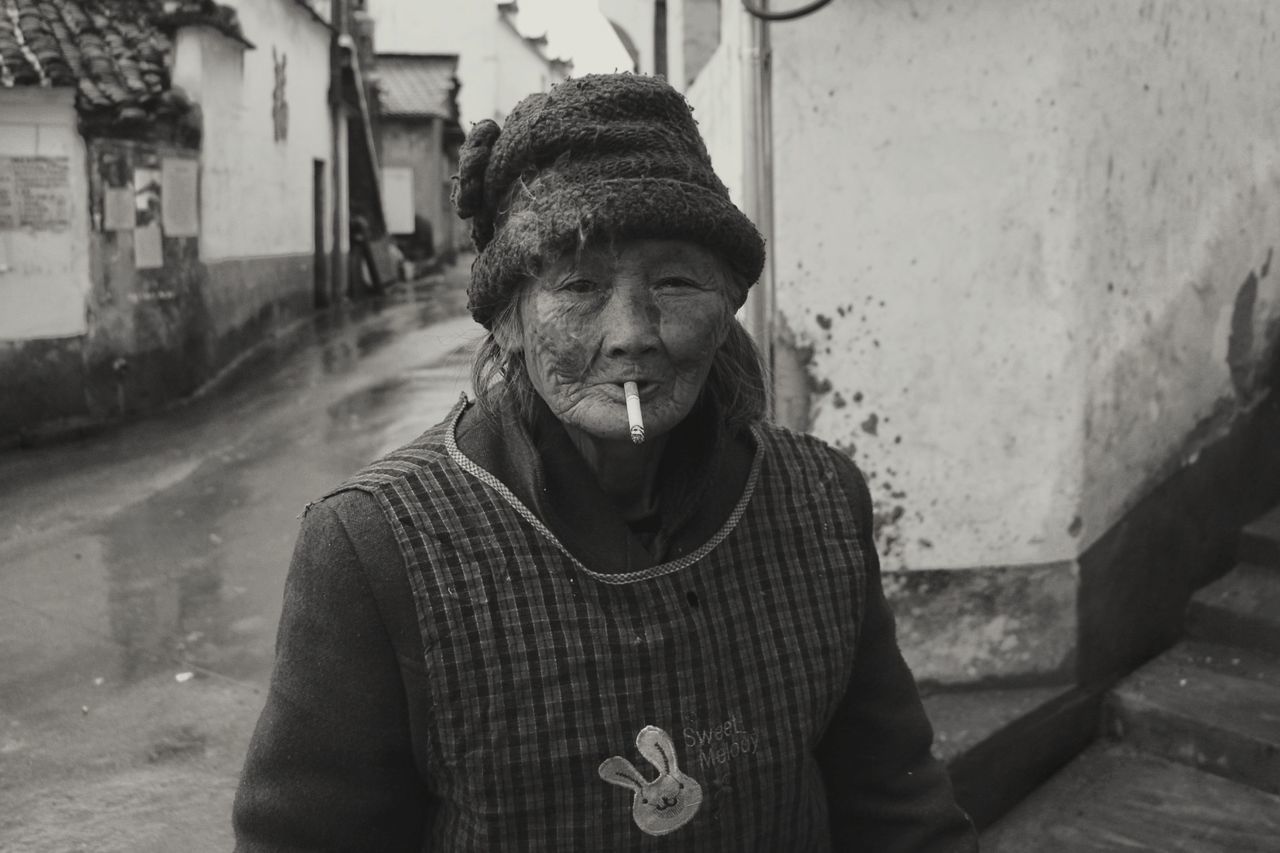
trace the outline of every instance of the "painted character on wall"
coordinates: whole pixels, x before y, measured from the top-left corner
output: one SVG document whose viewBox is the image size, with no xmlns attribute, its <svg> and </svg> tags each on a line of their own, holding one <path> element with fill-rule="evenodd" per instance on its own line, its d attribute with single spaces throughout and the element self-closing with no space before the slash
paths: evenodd
<svg viewBox="0 0 1280 853">
<path fill-rule="evenodd" d="M 274 141 L 279 142 L 287 140 L 288 128 L 288 103 L 285 95 L 287 64 L 287 55 L 276 51 L 274 47 L 272 51 L 274 71 L 274 83 L 272 99 L 272 113 Z"/>
</svg>

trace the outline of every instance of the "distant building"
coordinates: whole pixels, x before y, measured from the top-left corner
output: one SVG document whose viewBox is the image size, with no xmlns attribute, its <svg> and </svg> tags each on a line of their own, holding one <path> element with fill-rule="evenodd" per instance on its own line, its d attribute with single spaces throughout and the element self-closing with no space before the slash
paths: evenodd
<svg viewBox="0 0 1280 853">
<path fill-rule="evenodd" d="M 465 245 L 466 232 L 453 214 L 450 202 L 451 177 L 457 170 L 458 148 L 464 136 L 458 121 L 458 55 L 426 55 L 378 54 L 376 66 L 379 96 L 379 154 L 383 172 L 384 205 L 389 228 L 409 260 L 425 260 L 427 255 L 449 256 Z"/>
<path fill-rule="evenodd" d="M 464 129 L 485 118 L 503 121 L 509 108 L 529 92 L 544 91 L 569 76 L 573 67 L 570 61 L 547 56 L 545 36 L 528 36 L 518 27 L 518 3 L 487 0 L 368 0 L 369 11 L 377 24 L 378 50 L 399 55 L 457 55 L 457 77 L 460 82 L 458 120 Z"/>
<path fill-rule="evenodd" d="M 330 99 L 332 28 L 318 8 L 302 1 L 242 0 L 233 6 L 200 0 L 159 4 L 65 1 L 23 4 L 22 15 L 0 15 L 0 442 L 41 426 L 92 421 L 139 412 L 195 390 L 273 328 L 329 299 L 333 258 L 345 264 L 346 219 L 334 201 L 346 198 L 344 172 L 333 167 L 341 134 Z"/>
</svg>

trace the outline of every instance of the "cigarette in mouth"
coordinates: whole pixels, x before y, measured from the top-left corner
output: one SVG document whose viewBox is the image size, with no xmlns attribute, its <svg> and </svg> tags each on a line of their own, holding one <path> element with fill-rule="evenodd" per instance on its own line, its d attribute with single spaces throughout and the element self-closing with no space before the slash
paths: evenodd
<svg viewBox="0 0 1280 853">
<path fill-rule="evenodd" d="M 638 445 L 644 442 L 644 428 L 637 384 L 633 381 L 625 381 L 624 387 L 631 438 L 634 444 Z"/>
</svg>

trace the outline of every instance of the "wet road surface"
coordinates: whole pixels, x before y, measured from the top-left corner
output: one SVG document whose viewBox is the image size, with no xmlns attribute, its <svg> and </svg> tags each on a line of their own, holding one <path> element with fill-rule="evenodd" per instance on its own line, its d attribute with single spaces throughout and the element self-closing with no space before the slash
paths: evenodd
<svg viewBox="0 0 1280 853">
<path fill-rule="evenodd" d="M 301 330 L 301 342 L 264 352 L 231 384 L 166 414 L 70 444 L 0 454 L 0 851 L 198 851 L 231 849 L 230 806 L 247 742 L 265 698 L 286 570 L 303 506 L 372 460 L 438 422 L 468 386 L 469 358 L 480 328 L 432 298 L 416 302 L 411 290 L 397 302 L 321 316 Z"/>
</svg>

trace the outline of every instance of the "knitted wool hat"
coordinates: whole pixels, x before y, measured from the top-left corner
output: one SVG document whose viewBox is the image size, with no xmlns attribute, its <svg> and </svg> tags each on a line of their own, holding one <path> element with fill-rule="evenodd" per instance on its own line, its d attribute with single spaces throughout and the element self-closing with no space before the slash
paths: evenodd
<svg viewBox="0 0 1280 853">
<path fill-rule="evenodd" d="M 474 125 L 461 148 L 451 201 L 460 217 L 472 220 L 471 235 L 478 254 L 473 265 L 468 307 L 476 321 L 488 328 L 525 276 L 540 269 L 540 264 L 595 240 L 618 238 L 684 239 L 717 251 L 748 287 L 758 279 L 764 264 L 764 241 L 750 220 L 731 203 L 727 190 L 715 174 L 689 105 L 680 93 L 660 79 L 624 73 L 573 78 L 557 85 L 550 92 L 531 95 L 515 106 L 502 128 L 489 119 Z M 745 298 L 746 288 L 733 297 L 737 309 Z"/>
</svg>

